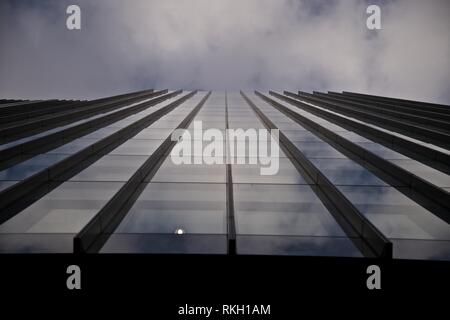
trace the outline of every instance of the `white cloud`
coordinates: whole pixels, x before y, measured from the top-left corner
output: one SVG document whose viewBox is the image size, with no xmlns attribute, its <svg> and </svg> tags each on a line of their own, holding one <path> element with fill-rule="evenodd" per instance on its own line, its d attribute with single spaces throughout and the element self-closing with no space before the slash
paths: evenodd
<svg viewBox="0 0 450 320">
<path fill-rule="evenodd" d="M 266 89 L 339 90 L 356 91 L 449 103 L 450 63 L 450 19 L 450 1 L 420 1 L 402 0 L 381 3 L 383 31 L 370 31 L 366 29 L 366 2 L 355 0 L 318 1 L 245 0 L 239 1 L 199 0 L 113 1 L 77 1 L 82 10 L 82 31 L 65 30 L 65 9 L 69 2 L 51 0 L 44 8 L 19 7 L 3 5 L 1 13 L 7 26 L 0 33 L 3 47 L 0 53 L 0 95 L 7 97 L 31 97 L 35 98 L 66 97 L 92 98 L 146 87 L 218 89 Z"/>
</svg>

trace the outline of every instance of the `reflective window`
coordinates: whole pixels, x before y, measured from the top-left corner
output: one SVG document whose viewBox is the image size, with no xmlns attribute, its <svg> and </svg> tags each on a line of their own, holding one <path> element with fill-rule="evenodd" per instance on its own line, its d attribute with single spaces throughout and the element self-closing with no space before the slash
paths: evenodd
<svg viewBox="0 0 450 320">
<path fill-rule="evenodd" d="M 73 252 L 73 238 L 121 187 L 123 183 L 77 182 L 66 182 L 28 207 L 17 215 L 0 225 L 0 252 Z"/>
<path fill-rule="evenodd" d="M 146 139 L 163 140 L 170 136 L 173 131 L 172 129 L 166 129 L 148 128 L 150 129 L 145 129 L 143 130 L 133 137 L 133 139 Z"/>
<path fill-rule="evenodd" d="M 74 154 L 98 141 L 97 139 L 88 139 L 80 138 L 68 143 L 61 146 L 46 153 L 51 154 Z"/>
<path fill-rule="evenodd" d="M 385 159 L 407 159 L 409 158 L 397 152 L 382 145 L 375 143 L 370 143 L 358 142 L 355 144 L 357 144 L 367 150 Z"/>
<path fill-rule="evenodd" d="M 314 142 L 322 142 L 322 140 L 315 135 L 305 130 L 286 130 L 281 132 L 291 141 Z"/>
<path fill-rule="evenodd" d="M 334 132 L 342 131 L 346 131 L 345 129 L 332 123 L 328 122 L 317 122 L 322 126 Z"/>
<path fill-rule="evenodd" d="M 420 206 L 392 187 L 354 187 L 340 186 L 339 188 L 345 195 L 374 225 L 378 229 L 393 243 L 393 253 L 395 258 L 412 259 L 442 259 L 446 260 L 450 259 L 450 227 L 447 223 Z"/>
<path fill-rule="evenodd" d="M 280 158 L 275 161 L 278 161 L 278 171 L 276 171 L 276 164 L 274 159 L 270 164 L 261 165 L 260 163 L 254 164 L 250 164 L 249 161 L 242 160 L 245 164 L 233 164 L 232 167 L 233 183 L 262 183 L 285 184 L 305 184 L 305 182 L 294 166 L 288 158 Z M 261 172 L 262 167 L 266 168 L 273 167 L 275 174 L 271 175 L 262 175 Z M 238 161 L 234 162 L 238 163 Z"/>
<path fill-rule="evenodd" d="M 389 161 L 404 169 L 409 171 L 423 179 L 439 187 L 450 187 L 450 176 L 433 168 L 432 168 L 414 160 L 392 160 Z"/>
<path fill-rule="evenodd" d="M 260 129 L 260 128 L 264 129 L 265 127 L 261 122 L 257 121 L 246 121 L 248 122 L 242 121 L 229 121 L 229 127 L 232 128 L 243 128 L 247 129 L 249 128 L 256 129 Z"/>
<path fill-rule="evenodd" d="M 227 236 L 223 234 L 165 234 L 143 233 L 113 233 L 108 239 L 104 246 L 101 248 L 100 253 L 135 253 L 164 254 L 226 254 L 228 249 Z"/>
<path fill-rule="evenodd" d="M 231 158 L 235 159 L 232 163 L 236 163 L 236 158 L 257 157 L 274 156 L 278 151 L 278 157 L 283 158 L 288 157 L 282 150 L 280 146 L 276 142 L 272 142 L 267 140 L 254 140 L 244 139 L 234 139 L 229 142 L 228 146 Z M 266 150 L 259 148 L 265 145 L 266 146 Z M 274 145 L 273 148 L 275 149 L 272 149 L 272 144 Z"/>
<path fill-rule="evenodd" d="M 334 185 L 387 185 L 374 174 L 352 160 L 348 159 L 331 159 L 314 159 L 314 164 Z"/>
<path fill-rule="evenodd" d="M 352 142 L 371 142 L 371 140 L 365 138 L 354 132 L 349 131 L 345 131 L 343 132 L 338 132 L 339 135 Z"/>
<path fill-rule="evenodd" d="M 209 157 L 203 158 L 197 158 L 191 159 L 191 164 L 174 164 L 170 156 L 164 161 L 164 162 L 151 180 L 153 182 L 205 182 L 226 183 L 226 167 L 222 159 L 222 164 L 207 164 L 205 162 L 212 163 L 213 159 Z M 194 164 L 197 160 L 201 164 Z"/>
<path fill-rule="evenodd" d="M 236 237 L 237 253 L 242 254 L 252 255 L 256 254 L 261 255 L 282 255 L 325 256 L 363 257 L 353 243 L 359 240 L 342 237 L 327 237 L 305 236 L 283 236 L 239 235 Z"/>
<path fill-rule="evenodd" d="M 237 233 L 242 234 L 281 235 L 338 236 L 345 236 L 344 232 L 334 220 L 325 207 L 308 185 L 264 185 L 238 184 L 233 186 L 234 190 L 235 210 L 235 215 L 237 223 Z"/>
<path fill-rule="evenodd" d="M 101 139 L 106 137 L 120 130 L 120 128 L 116 127 L 105 127 L 91 133 L 82 137 L 85 139 Z"/>
<path fill-rule="evenodd" d="M 140 196 L 116 230 L 115 233 L 163 233 L 174 234 L 180 230 L 184 234 L 194 234 L 198 233 L 207 234 L 222 234 L 226 233 L 226 193 L 224 184 L 209 184 L 197 183 L 193 184 L 183 183 L 152 183 L 148 184 Z"/>
<path fill-rule="evenodd" d="M 347 157 L 335 149 L 327 143 L 323 142 L 293 142 L 298 149 L 308 158 L 341 158 L 345 159 Z"/>
<path fill-rule="evenodd" d="M 226 128 L 225 121 L 202 121 L 201 126 L 202 130 L 213 128 L 221 129 L 225 129 Z M 190 124 L 188 127 L 188 129 L 194 129 L 194 127 L 196 125 L 198 129 L 199 128 L 201 127 L 198 124 L 193 124 L 195 123 L 193 122 L 198 120 L 196 119 L 194 119 Z"/>
<path fill-rule="evenodd" d="M 225 119 L 225 116 L 219 115 L 213 115 L 197 114 L 195 118 L 195 121 L 214 122 L 224 123 Z"/>
<path fill-rule="evenodd" d="M 150 155 L 162 144 L 164 140 L 145 140 L 131 139 L 126 142 L 111 152 L 110 154 L 115 155 Z"/>
<path fill-rule="evenodd" d="M 46 233 L 67 233 L 78 232 L 93 216 L 119 189 L 123 183 L 87 182 L 66 182 L 61 185 L 15 216 L 0 226 L 0 232 L 5 233 L 25 232 Z"/>
<path fill-rule="evenodd" d="M 229 110 L 228 115 L 228 121 L 230 122 L 241 121 L 246 122 L 250 122 L 257 121 L 257 119 L 255 114 L 251 112 L 245 113 L 237 113 Z"/>
<path fill-rule="evenodd" d="M 162 119 L 155 122 L 151 125 L 151 128 L 169 128 L 173 129 L 177 128 L 181 121 L 171 120 L 172 121 Z"/>
<path fill-rule="evenodd" d="M 284 132 L 285 131 L 300 130 L 302 127 L 298 125 L 298 124 L 294 122 L 290 123 L 278 123 L 274 122 L 278 129 Z"/>
<path fill-rule="evenodd" d="M 355 187 L 342 186 L 338 187 L 351 202 L 385 235 L 390 238 L 450 240 L 450 226 L 445 222 L 428 211 L 392 187 L 367 187 L 361 186 Z"/>
<path fill-rule="evenodd" d="M 106 155 L 70 179 L 72 181 L 128 181 L 131 177 L 145 161 L 149 157 L 145 156 Z"/>
<path fill-rule="evenodd" d="M 45 169 L 63 159 L 67 157 L 65 155 L 53 154 L 41 154 L 27 160 L 18 164 L 8 168 L 0 172 L 0 180 L 21 180 L 25 179 L 38 172 Z"/>
<path fill-rule="evenodd" d="M 297 254 L 359 256 L 360 254 L 352 242 L 345 234 L 312 190 L 307 185 L 274 185 L 252 184 L 233 184 L 235 207 L 235 215 L 237 235 L 237 248 L 239 253 L 256 254 Z"/>
</svg>

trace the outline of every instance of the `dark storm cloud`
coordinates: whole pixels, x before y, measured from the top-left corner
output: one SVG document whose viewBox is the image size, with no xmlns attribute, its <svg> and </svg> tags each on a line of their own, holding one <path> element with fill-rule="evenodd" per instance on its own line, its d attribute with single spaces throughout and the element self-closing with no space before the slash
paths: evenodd
<svg viewBox="0 0 450 320">
<path fill-rule="evenodd" d="M 1 1 L 0 95 L 5 97 L 38 98 L 89 98 L 149 87 L 217 89 L 255 89 L 351 90 L 449 103 L 450 63 L 450 19 L 450 1 L 372 1 L 382 7 L 382 31 L 367 31 L 365 10 L 369 1 L 347 0 L 322 1 L 266 0 L 220 1 L 216 0 L 156 1 Z M 70 4 L 78 4 L 82 10 L 82 31 L 70 31 L 65 28 L 65 9 Z"/>
</svg>

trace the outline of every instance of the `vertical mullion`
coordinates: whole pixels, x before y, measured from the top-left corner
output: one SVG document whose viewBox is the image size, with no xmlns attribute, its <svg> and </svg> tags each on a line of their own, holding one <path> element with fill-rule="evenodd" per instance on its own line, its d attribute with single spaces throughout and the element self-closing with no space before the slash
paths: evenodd
<svg viewBox="0 0 450 320">
<path fill-rule="evenodd" d="M 228 135 L 227 133 L 229 128 L 228 109 L 228 105 L 227 92 L 225 92 L 225 103 L 226 131 L 225 129 L 226 137 L 226 146 L 227 144 L 226 153 L 226 186 L 227 220 L 227 228 L 228 250 L 228 255 L 236 255 L 236 229 L 234 211 L 233 184 L 232 173 L 232 167 L 228 160 L 230 155 L 229 156 L 230 149 L 228 145 L 230 142 L 228 139 Z"/>
</svg>

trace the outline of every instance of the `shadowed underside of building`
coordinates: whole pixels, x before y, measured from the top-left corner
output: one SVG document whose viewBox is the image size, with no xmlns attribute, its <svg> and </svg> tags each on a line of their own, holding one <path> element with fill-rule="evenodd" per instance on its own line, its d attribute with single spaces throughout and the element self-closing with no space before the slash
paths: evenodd
<svg viewBox="0 0 450 320">
<path fill-rule="evenodd" d="M 57 100 L 34 101 L 0 99 L 0 253 L 76 252 L 83 253 L 135 253 L 288 255 L 450 260 L 450 106 L 348 92 L 225 92 L 147 90 L 89 101 Z M 214 128 L 221 132 L 231 129 L 279 129 L 279 169 L 275 175 L 261 175 L 261 163 L 248 161 L 257 154 L 245 153 L 241 163 L 231 162 L 208 164 L 204 160 L 197 163 L 176 165 L 169 154 L 181 141 L 172 141 L 171 134 L 176 129 L 191 129 L 200 120 L 204 130 Z M 194 159 L 205 155 L 194 147 L 190 156 Z M 224 133 L 222 144 L 228 147 L 231 142 Z M 244 134 L 236 138 L 246 142 Z"/>
</svg>

